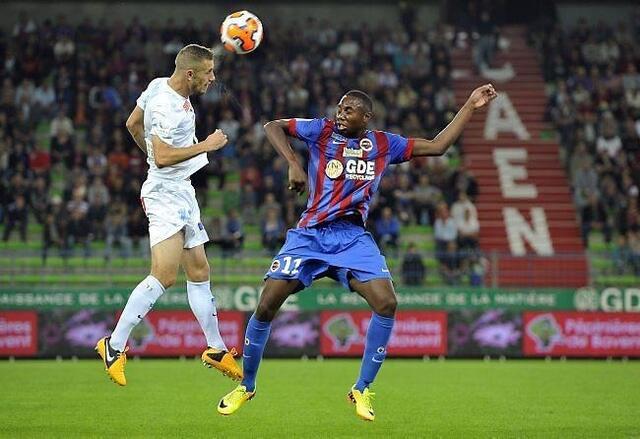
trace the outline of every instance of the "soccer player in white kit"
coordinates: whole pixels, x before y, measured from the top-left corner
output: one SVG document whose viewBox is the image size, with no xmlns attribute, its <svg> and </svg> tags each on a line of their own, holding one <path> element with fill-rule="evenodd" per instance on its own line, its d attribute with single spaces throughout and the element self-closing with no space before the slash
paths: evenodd
<svg viewBox="0 0 640 439">
<path fill-rule="evenodd" d="M 137 104 L 127 121 L 127 128 L 139 147 L 147 154 L 148 176 L 141 189 L 141 202 L 149 221 L 149 229 L 151 252 L 151 272 L 132 292 L 112 334 L 98 341 L 96 350 L 102 358 L 109 377 L 120 386 L 126 385 L 124 370 L 126 362 L 126 342 L 132 330 L 145 316 L 165 290 L 175 283 L 179 266 L 183 266 L 187 279 L 187 292 L 189 304 L 204 332 L 208 346 L 202 355 L 202 362 L 209 367 L 214 367 L 235 380 L 242 379 L 242 372 L 234 359 L 235 349 L 228 350 L 220 335 L 214 298 L 210 290 L 209 266 L 204 247 L 209 238 L 201 221 L 199 207 L 189 177 L 208 163 L 207 152 L 219 150 L 227 143 L 227 137 L 219 128 L 200 143 L 195 136 L 195 113 L 188 97 L 195 94 L 204 94 L 215 78 L 213 71 L 213 52 L 205 47 L 192 43 L 182 48 L 175 58 L 175 70 L 170 78 L 155 78 L 137 100 Z"/>
</svg>

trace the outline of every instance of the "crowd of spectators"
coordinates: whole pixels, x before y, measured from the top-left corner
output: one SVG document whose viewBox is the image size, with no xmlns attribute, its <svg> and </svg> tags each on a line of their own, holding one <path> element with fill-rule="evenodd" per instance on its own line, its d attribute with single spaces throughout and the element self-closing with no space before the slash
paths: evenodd
<svg viewBox="0 0 640 439">
<path fill-rule="evenodd" d="M 536 28 L 531 35 L 543 54 L 543 73 L 551 91 L 547 115 L 558 129 L 563 160 L 570 176 L 575 203 L 580 215 L 581 231 L 585 246 L 589 247 L 592 230 L 600 230 L 607 246 L 611 250 L 616 272 L 633 272 L 640 276 L 640 212 L 638 207 L 640 179 L 640 52 L 640 8 L 629 22 L 623 21 L 615 26 L 610 26 L 601 21 L 590 25 L 584 18 L 571 28 L 564 28 L 556 23 L 545 23 Z"/>
<path fill-rule="evenodd" d="M 145 215 L 139 204 L 139 190 L 146 173 L 145 154 L 137 148 L 125 130 L 125 120 L 150 78 L 170 75 L 176 51 L 189 42 L 210 43 L 218 40 L 213 26 L 197 26 L 194 21 L 143 24 L 137 17 L 126 23 L 117 18 L 111 23 L 84 18 L 77 24 L 70 24 L 64 15 L 37 23 L 24 14 L 12 30 L 0 38 L 0 55 L 3 80 L 0 99 L 0 218 L 4 224 L 4 241 L 17 231 L 20 239 L 25 240 L 28 220 L 42 224 L 43 258 L 55 246 L 68 256 L 79 245 L 88 256 L 95 240 L 106 242 L 105 259 L 110 259 L 115 244 L 126 257 L 136 249 L 148 251 Z M 264 251 L 272 255 L 283 242 L 286 228 L 295 224 L 305 201 L 286 190 L 287 166 L 266 140 L 262 126 L 268 120 L 283 117 L 332 117 L 340 96 L 352 87 L 365 90 L 373 97 L 376 116 L 371 127 L 401 133 L 408 137 L 433 137 L 457 112 L 451 82 L 448 34 L 441 24 L 427 31 L 416 23 L 414 14 L 402 14 L 397 25 L 362 23 L 345 31 L 326 21 L 308 17 L 303 26 L 273 22 L 261 48 L 249 56 L 234 56 L 219 49 L 216 59 L 216 82 L 207 94 L 192 99 L 197 115 L 197 137 L 202 138 L 219 127 L 229 136 L 228 146 L 210 158 L 210 165 L 192 177 L 202 207 L 206 207 L 209 177 L 217 177 L 217 188 L 225 190 L 223 217 L 204 218 L 216 244 L 228 255 L 240 254 L 244 243 L 243 223 L 259 226 Z M 369 226 L 383 248 L 397 252 L 401 242 L 400 225 L 434 226 L 439 205 L 473 200 L 478 190 L 474 178 L 457 163 L 456 150 L 443 158 L 416 160 L 393 168 L 382 180 L 379 196 L 373 201 Z M 228 174 L 233 172 L 239 175 L 239 184 L 229 184 Z M 304 160 L 303 145 L 295 144 Z"/>
</svg>

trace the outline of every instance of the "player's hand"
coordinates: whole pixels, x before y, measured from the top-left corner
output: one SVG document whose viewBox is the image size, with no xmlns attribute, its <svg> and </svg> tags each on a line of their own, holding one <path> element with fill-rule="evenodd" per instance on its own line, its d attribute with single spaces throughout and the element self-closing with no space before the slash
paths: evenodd
<svg viewBox="0 0 640 439">
<path fill-rule="evenodd" d="M 497 97 L 497 94 L 492 84 L 485 84 L 475 89 L 471 94 L 467 102 L 474 110 L 479 109 L 487 105 L 491 101 Z"/>
<path fill-rule="evenodd" d="M 208 136 L 203 143 L 205 146 L 207 152 L 216 151 L 222 148 L 228 141 L 227 135 L 220 129 L 216 129 L 213 133 Z"/>
<path fill-rule="evenodd" d="M 305 192 L 307 185 L 307 176 L 305 172 L 300 165 L 290 165 L 288 176 L 289 180 L 288 189 L 294 191 L 299 194 L 301 194 Z"/>
</svg>

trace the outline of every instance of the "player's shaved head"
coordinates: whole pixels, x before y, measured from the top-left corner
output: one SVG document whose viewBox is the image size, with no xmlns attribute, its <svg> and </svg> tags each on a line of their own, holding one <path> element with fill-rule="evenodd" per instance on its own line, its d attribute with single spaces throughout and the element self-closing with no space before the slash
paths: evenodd
<svg viewBox="0 0 640 439">
<path fill-rule="evenodd" d="M 196 44 L 189 44 L 181 49 L 178 53 L 175 59 L 175 63 L 176 69 L 180 70 L 197 69 L 201 67 L 202 61 L 209 60 L 213 60 L 213 51 L 209 48 Z"/>
<path fill-rule="evenodd" d="M 170 79 L 175 86 L 174 89 L 178 90 L 184 96 L 189 96 L 195 94 L 205 94 L 210 84 L 215 80 L 214 67 L 213 51 L 209 48 L 196 44 L 189 44 L 181 49 L 178 53 L 175 59 L 175 71 Z"/>
<path fill-rule="evenodd" d="M 362 106 L 365 112 L 373 112 L 373 102 L 370 96 L 366 93 L 360 90 L 354 90 L 347 91 L 344 96 L 348 96 L 354 98 L 358 100 Z"/>
</svg>

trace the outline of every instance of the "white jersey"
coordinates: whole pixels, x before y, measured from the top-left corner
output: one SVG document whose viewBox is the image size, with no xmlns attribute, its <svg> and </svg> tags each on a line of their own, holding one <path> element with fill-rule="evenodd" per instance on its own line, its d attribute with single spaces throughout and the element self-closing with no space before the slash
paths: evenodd
<svg viewBox="0 0 640 439">
<path fill-rule="evenodd" d="M 147 150 L 147 161 L 149 165 L 148 176 L 161 179 L 180 180 L 188 179 L 194 173 L 208 164 L 207 154 L 203 153 L 179 163 L 161 168 L 156 167 L 151 139 L 153 135 L 157 136 L 166 143 L 177 148 L 190 146 L 198 142 L 195 133 L 195 113 L 189 99 L 182 96 L 169 86 L 167 82 L 169 77 L 157 78 L 150 82 L 147 88 L 140 96 L 137 101 L 137 106 L 144 111 L 144 133 Z"/>
</svg>

